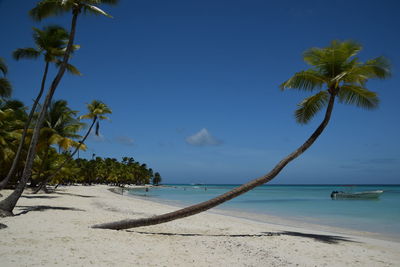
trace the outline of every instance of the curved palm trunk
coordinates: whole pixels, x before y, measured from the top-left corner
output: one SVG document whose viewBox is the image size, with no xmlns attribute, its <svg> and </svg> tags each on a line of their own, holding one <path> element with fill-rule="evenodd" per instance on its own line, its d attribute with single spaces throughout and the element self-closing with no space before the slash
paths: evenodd
<svg viewBox="0 0 400 267">
<path fill-rule="evenodd" d="M 79 150 L 79 149 L 81 146 L 85 141 L 89 135 L 91 131 L 97 120 L 97 117 L 95 117 L 90 127 L 84 137 L 79 143 L 79 144 L 75 149 L 73 153 L 71 153 L 67 159 L 54 171 L 54 173 L 44 180 L 40 185 L 34 192 L 35 194 L 45 187 L 46 184 L 54 177 L 55 177 L 64 166 L 73 159 L 73 157 Z"/>
<path fill-rule="evenodd" d="M 5 199 L 0 202 L 0 216 L 13 216 L 12 211 L 17 203 L 25 188 L 27 182 L 31 175 L 33 162 L 36 152 L 36 147 L 39 137 L 39 133 L 43 123 L 47 109 L 51 101 L 55 91 L 59 84 L 66 70 L 70 54 L 72 50 L 75 34 L 76 24 L 80 9 L 74 9 L 73 14 L 71 26 L 71 30 L 67 47 L 61 64 L 58 72 L 52 83 L 50 88 L 47 94 L 44 102 L 38 119 L 35 126 L 33 133 L 32 139 L 29 147 L 25 165 L 23 171 L 22 176 L 15 190 Z"/>
<path fill-rule="evenodd" d="M 43 94 L 49 66 L 49 62 L 46 62 L 44 72 L 41 83 L 41 87 L 39 93 L 36 98 L 29 114 L 27 122 L 25 124 L 21 139 L 15 157 L 14 157 L 12 165 L 6 177 L 0 183 L 0 190 L 5 188 L 9 181 L 14 175 L 19 161 L 25 140 L 27 133 L 27 131 L 31 122 L 36 109 L 39 102 Z"/>
<path fill-rule="evenodd" d="M 159 224 L 186 217 L 191 216 L 212 208 L 229 200 L 247 192 L 261 185 L 270 181 L 290 162 L 296 158 L 309 148 L 315 141 L 323 131 L 329 122 L 334 104 L 335 95 L 331 95 L 324 119 L 317 129 L 315 131 L 308 139 L 305 143 L 278 163 L 271 171 L 262 177 L 253 180 L 224 194 L 204 202 L 172 212 L 148 218 L 128 220 L 124 220 L 115 222 L 93 225 L 92 228 L 111 229 L 117 230 Z"/>
</svg>

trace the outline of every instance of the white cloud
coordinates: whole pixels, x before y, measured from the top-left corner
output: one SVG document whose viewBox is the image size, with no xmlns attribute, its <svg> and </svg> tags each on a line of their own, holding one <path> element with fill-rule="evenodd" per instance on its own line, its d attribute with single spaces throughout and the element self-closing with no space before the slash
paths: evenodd
<svg viewBox="0 0 400 267">
<path fill-rule="evenodd" d="M 99 135 L 96 135 L 94 132 L 94 130 L 92 130 L 89 135 L 89 139 L 96 142 L 105 142 L 106 140 L 106 139 L 100 132 Z"/>
<path fill-rule="evenodd" d="M 203 128 L 198 132 L 193 135 L 186 138 L 186 143 L 196 146 L 213 146 L 222 144 L 222 141 L 217 139 L 210 134 L 207 129 Z"/>
<path fill-rule="evenodd" d="M 133 146 L 134 144 L 134 140 L 131 138 L 127 136 L 119 136 L 114 139 L 119 143 L 123 145 Z"/>
</svg>

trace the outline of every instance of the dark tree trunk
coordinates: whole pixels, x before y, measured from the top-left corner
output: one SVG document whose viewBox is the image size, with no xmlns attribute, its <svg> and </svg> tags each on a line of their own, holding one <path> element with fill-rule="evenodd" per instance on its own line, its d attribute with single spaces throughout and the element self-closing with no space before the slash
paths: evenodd
<svg viewBox="0 0 400 267">
<path fill-rule="evenodd" d="M 73 153 L 71 153 L 67 159 L 55 170 L 53 174 L 52 174 L 42 182 L 39 186 L 34 192 L 35 193 L 39 192 L 42 188 L 44 188 L 49 181 L 58 174 L 65 165 L 72 160 L 74 155 L 79 151 L 79 149 L 83 143 L 84 143 L 91 131 L 97 120 L 97 117 L 95 117 L 90 127 L 84 137 L 79 143 L 79 144 L 75 149 Z"/>
<path fill-rule="evenodd" d="M 296 158 L 309 148 L 316 140 L 323 131 L 329 122 L 334 105 L 335 95 L 332 94 L 330 98 L 324 119 L 319 126 L 303 145 L 282 160 L 268 173 L 264 176 L 253 180 L 234 189 L 226 193 L 204 202 L 191 206 L 172 212 L 148 218 L 138 219 L 130 219 L 107 223 L 94 225 L 92 228 L 110 229 L 118 230 L 144 226 L 148 226 L 163 223 L 182 218 L 197 214 L 212 208 L 249 191 L 272 180 L 287 164 Z"/>
<path fill-rule="evenodd" d="M 44 72 L 41 83 L 41 87 L 39 93 L 36 98 L 29 114 L 27 122 L 25 124 L 21 139 L 15 157 L 14 157 L 12 165 L 6 177 L 0 183 L 0 190 L 4 188 L 8 183 L 11 178 L 14 174 L 18 164 L 25 141 L 26 135 L 36 109 L 42 95 L 44 91 L 45 85 L 46 80 L 49 66 L 49 62 L 46 62 Z"/>
<path fill-rule="evenodd" d="M 35 126 L 33 133 L 31 142 L 29 147 L 27 156 L 22 176 L 15 190 L 5 199 L 0 202 L 0 216 L 11 216 L 14 208 L 25 188 L 27 182 L 31 175 L 33 162 L 36 152 L 36 147 L 39 137 L 39 133 L 43 123 L 47 109 L 51 101 L 55 91 L 61 80 L 66 70 L 70 54 L 71 53 L 75 35 L 76 24 L 80 9 L 75 9 L 73 13 L 70 36 L 64 57 L 57 74 L 53 81 L 44 101 L 40 114 Z"/>
</svg>

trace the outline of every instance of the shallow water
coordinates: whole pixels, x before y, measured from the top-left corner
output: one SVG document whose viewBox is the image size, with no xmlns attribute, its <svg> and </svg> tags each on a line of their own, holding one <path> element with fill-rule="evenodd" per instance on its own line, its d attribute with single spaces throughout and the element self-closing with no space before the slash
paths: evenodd
<svg viewBox="0 0 400 267">
<path fill-rule="evenodd" d="M 360 185 L 348 187 L 336 185 L 264 185 L 219 206 L 220 209 L 239 211 L 253 214 L 252 219 L 257 218 L 256 213 L 262 221 L 262 215 L 270 215 L 303 222 L 382 234 L 400 240 L 400 185 Z M 143 189 L 130 190 L 130 194 L 178 205 L 180 206 L 193 204 L 204 201 L 223 193 L 238 185 L 171 185 L 167 187 L 152 188 L 147 192 Z M 360 191 L 385 190 L 378 200 L 331 200 L 330 193 L 335 190 L 356 192 Z"/>
</svg>

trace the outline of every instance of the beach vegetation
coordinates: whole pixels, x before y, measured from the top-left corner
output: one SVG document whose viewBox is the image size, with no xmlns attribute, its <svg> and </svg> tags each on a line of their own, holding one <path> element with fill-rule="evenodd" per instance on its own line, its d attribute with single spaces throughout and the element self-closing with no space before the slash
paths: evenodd
<svg viewBox="0 0 400 267">
<path fill-rule="evenodd" d="M 156 186 L 160 184 L 162 180 L 160 173 L 156 172 L 154 175 L 152 182 L 154 186 L 155 184 Z"/>
<path fill-rule="evenodd" d="M 45 63 L 39 91 L 34 101 L 22 132 L 17 151 L 10 169 L 5 179 L 0 182 L 0 189 L 3 188 L 8 184 L 9 180 L 13 178 L 20 159 L 23 147 L 29 128 L 32 128 L 33 124 L 32 120 L 44 91 L 50 64 L 52 63 L 56 66 L 60 66 L 61 59 L 65 53 L 66 45 L 68 41 L 69 33 L 62 27 L 53 25 L 45 27 L 41 30 L 37 28 L 33 28 L 33 39 L 36 47 L 18 48 L 13 53 L 13 57 L 15 60 L 26 59 L 36 59 L 42 56 Z M 67 68 L 72 74 L 80 75 L 79 71 L 75 67 L 70 64 L 67 64 Z M 73 51 L 78 49 L 79 45 L 73 45 Z"/>
<path fill-rule="evenodd" d="M 33 164 L 36 153 L 36 148 L 39 138 L 41 128 L 45 119 L 46 112 L 52 100 L 53 96 L 65 73 L 68 69 L 69 60 L 74 49 L 74 42 L 76 31 L 76 27 L 79 15 L 89 13 L 111 17 L 110 15 L 98 7 L 98 5 L 103 4 L 113 5 L 118 3 L 118 0 L 40 0 L 37 4 L 30 12 L 30 16 L 35 20 L 39 21 L 52 16 L 57 16 L 66 13 L 71 13 L 72 15 L 70 30 L 66 47 L 59 64 L 58 71 L 52 82 L 44 100 L 34 126 L 26 158 L 23 171 L 18 184 L 14 191 L 5 199 L 0 202 L 0 211 L 1 215 L 6 216 L 12 215 L 12 211 L 23 192 L 27 183 L 31 176 Z"/>
</svg>

